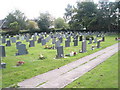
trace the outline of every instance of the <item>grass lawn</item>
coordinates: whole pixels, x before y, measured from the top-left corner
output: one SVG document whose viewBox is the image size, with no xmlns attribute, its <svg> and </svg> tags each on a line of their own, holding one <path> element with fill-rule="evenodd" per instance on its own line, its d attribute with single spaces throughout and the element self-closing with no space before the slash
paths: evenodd
<svg viewBox="0 0 120 90">
<path fill-rule="evenodd" d="M 101 42 L 101 48 L 93 50 L 90 50 L 92 44 L 87 45 L 87 52 L 85 53 L 79 53 L 75 56 L 66 58 L 58 59 L 54 59 L 56 55 L 56 50 L 48 49 L 44 49 L 44 46 L 41 45 L 41 43 L 39 44 L 36 42 L 35 41 L 36 46 L 34 47 L 28 47 L 29 42 L 23 41 L 21 42 L 27 45 L 26 46 L 28 50 L 29 54 L 25 55 L 15 56 L 15 54 L 17 50 L 15 46 L 15 43 L 12 43 L 12 46 L 8 47 L 6 47 L 6 57 L 4 57 L 2 58 L 2 62 L 5 62 L 7 65 L 6 69 L 2 69 L 2 87 L 8 87 L 13 84 L 17 84 L 19 82 L 32 77 L 46 72 L 57 68 L 69 63 L 87 55 L 91 54 L 102 49 L 112 45 L 118 42 L 116 40 L 115 42 L 115 37 L 117 37 L 117 35 L 113 35 L 109 36 L 106 36 L 105 41 L 106 42 Z M 78 52 L 81 47 L 81 41 L 80 41 L 78 46 L 73 46 L 73 42 L 71 43 L 71 47 L 64 47 L 64 54 L 68 54 L 70 51 L 74 51 Z M 17 61 L 23 61 L 26 63 L 21 66 L 17 67 L 15 67 Z M 47 58 L 43 60 L 38 60 L 38 58 L 40 54 L 42 54 Z M 64 46 L 65 46 L 65 43 L 61 44 Z M 49 42 L 46 44 L 50 44 Z M 87 43 L 89 42 L 88 40 Z M 4 43 L 3 45 L 5 45 Z"/>
<path fill-rule="evenodd" d="M 118 88 L 118 53 L 115 54 L 111 57 L 106 60 L 106 61 L 99 65 L 95 68 L 92 70 L 88 72 L 84 75 L 70 84 L 65 87 L 66 88 Z"/>
</svg>

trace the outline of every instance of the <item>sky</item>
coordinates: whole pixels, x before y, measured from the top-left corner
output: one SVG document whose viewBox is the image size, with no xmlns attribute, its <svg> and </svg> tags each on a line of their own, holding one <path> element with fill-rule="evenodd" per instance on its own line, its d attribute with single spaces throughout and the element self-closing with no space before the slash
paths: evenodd
<svg viewBox="0 0 120 90">
<path fill-rule="evenodd" d="M 40 13 L 43 13 L 47 11 L 48 12 L 54 17 L 56 18 L 60 17 L 64 17 L 63 16 L 65 12 L 65 8 L 66 8 L 68 4 L 73 5 L 75 5 L 76 1 L 79 1 L 77 0 L 0 0 L 0 20 L 5 18 L 8 14 L 14 10 L 18 9 L 19 10 L 24 13 L 27 18 L 29 19 L 33 19 L 38 17 Z M 93 0 L 96 2 L 99 0 Z M 115 0 L 111 0 L 109 1 L 113 1 Z"/>
</svg>

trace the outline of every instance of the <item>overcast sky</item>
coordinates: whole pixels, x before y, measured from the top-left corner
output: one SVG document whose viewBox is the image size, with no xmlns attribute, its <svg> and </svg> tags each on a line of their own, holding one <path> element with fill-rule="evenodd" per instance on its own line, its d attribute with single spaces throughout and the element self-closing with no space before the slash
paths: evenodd
<svg viewBox="0 0 120 90">
<path fill-rule="evenodd" d="M 25 14 L 26 17 L 27 15 L 27 18 L 32 19 L 36 18 L 40 15 L 38 14 L 44 12 L 48 11 L 53 16 L 57 18 L 58 17 L 63 17 L 64 12 L 65 14 L 65 9 L 67 6 L 67 4 L 75 5 L 75 4 L 77 0 L 1 0 L 0 3 L 0 20 L 6 17 L 7 14 L 8 16 L 8 13 L 16 9 L 18 9 Z M 99 0 L 93 0 L 96 2 Z M 113 1 L 115 0 L 111 0 L 109 1 Z"/>
</svg>

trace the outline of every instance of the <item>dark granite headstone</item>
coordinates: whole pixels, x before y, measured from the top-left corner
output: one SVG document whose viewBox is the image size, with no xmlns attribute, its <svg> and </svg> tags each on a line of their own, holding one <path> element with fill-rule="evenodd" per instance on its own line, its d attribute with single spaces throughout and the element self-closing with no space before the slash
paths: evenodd
<svg viewBox="0 0 120 90">
<path fill-rule="evenodd" d="M 16 42 L 16 49 L 18 49 L 18 46 L 22 43 L 20 42 Z"/>
<path fill-rule="evenodd" d="M 70 47 L 70 41 L 66 40 L 65 43 L 65 47 Z"/>
<path fill-rule="evenodd" d="M 72 41 L 74 42 L 74 46 L 78 46 L 78 40 L 76 39 Z"/>
<path fill-rule="evenodd" d="M 100 39 L 98 42 L 97 40 L 97 48 L 100 48 L 100 41 L 101 43 Z"/>
<path fill-rule="evenodd" d="M 79 41 L 82 41 L 82 36 L 80 36 L 79 39 Z"/>
<path fill-rule="evenodd" d="M 5 46 L 0 45 L 0 57 L 6 57 L 5 48 Z"/>
<path fill-rule="evenodd" d="M 6 43 L 6 46 L 11 46 L 11 43 L 9 39 Z"/>
<path fill-rule="evenodd" d="M 57 47 L 57 53 L 56 58 L 64 58 L 63 46 L 59 46 L 61 47 Z"/>
<path fill-rule="evenodd" d="M 18 48 L 18 53 L 16 53 L 16 57 L 18 55 L 23 55 L 28 54 L 28 52 L 26 48 L 26 45 L 25 44 L 22 44 L 18 45 L 18 46 L 17 50 Z"/>
<path fill-rule="evenodd" d="M 42 46 L 46 44 L 46 40 L 44 39 L 42 39 L 41 44 L 42 42 Z"/>
<path fill-rule="evenodd" d="M 35 44 L 34 40 L 30 40 L 32 41 L 29 41 L 29 47 L 35 47 Z"/>
</svg>

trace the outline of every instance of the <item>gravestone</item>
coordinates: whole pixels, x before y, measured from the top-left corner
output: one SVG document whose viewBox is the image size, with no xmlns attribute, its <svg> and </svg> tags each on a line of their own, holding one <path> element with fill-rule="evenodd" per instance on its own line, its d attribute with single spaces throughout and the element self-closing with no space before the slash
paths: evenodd
<svg viewBox="0 0 120 90">
<path fill-rule="evenodd" d="M 97 43 L 97 48 L 100 48 L 100 42 L 102 41 L 98 40 Z"/>
<path fill-rule="evenodd" d="M 11 37 L 11 39 L 12 43 L 16 43 L 16 38 L 15 37 Z"/>
<path fill-rule="evenodd" d="M 76 39 L 72 41 L 74 42 L 74 46 L 78 46 L 78 40 Z"/>
<path fill-rule="evenodd" d="M 70 47 L 70 41 L 66 40 L 65 43 L 65 47 Z"/>
<path fill-rule="evenodd" d="M 9 39 L 6 43 L 6 46 L 11 46 L 11 43 Z"/>
<path fill-rule="evenodd" d="M 44 39 L 42 39 L 41 44 L 42 42 L 42 46 L 46 44 L 46 40 Z"/>
<path fill-rule="evenodd" d="M 57 53 L 56 58 L 64 58 L 63 46 L 59 46 L 61 47 L 57 47 Z"/>
<path fill-rule="evenodd" d="M 29 37 L 27 35 L 26 40 L 26 42 L 29 42 Z"/>
<path fill-rule="evenodd" d="M 86 40 L 83 40 L 82 43 L 82 49 L 81 53 L 87 52 L 86 51 Z"/>
<path fill-rule="evenodd" d="M 0 57 L 6 57 L 5 48 L 5 46 L 0 45 Z"/>
<path fill-rule="evenodd" d="M 35 47 L 35 44 L 34 40 L 30 40 L 32 41 L 29 41 L 29 47 Z"/>
<path fill-rule="evenodd" d="M 56 42 L 56 38 L 52 38 L 52 44 L 55 44 Z"/>
<path fill-rule="evenodd" d="M 92 44 L 92 38 L 89 38 L 89 43 L 87 44 Z"/>
<path fill-rule="evenodd" d="M 97 43 L 97 38 L 98 37 L 94 38 L 94 42 L 92 43 Z"/>
<path fill-rule="evenodd" d="M 61 37 L 59 37 L 60 44 L 61 43 L 63 42 L 63 38 Z"/>
<path fill-rule="evenodd" d="M 6 43 L 6 38 L 2 38 L 2 43 Z"/>
<path fill-rule="evenodd" d="M 36 41 L 37 39 L 37 37 L 35 36 L 33 36 L 33 40 Z"/>
<path fill-rule="evenodd" d="M 22 44 L 18 45 L 18 46 L 17 50 L 18 48 L 18 53 L 16 53 L 16 57 L 18 55 L 23 55 L 28 54 L 28 52 L 26 48 L 26 45 L 25 44 Z"/>
<path fill-rule="evenodd" d="M 55 48 L 60 47 L 60 41 L 58 41 L 60 40 L 56 41 L 55 46 Z"/>
<path fill-rule="evenodd" d="M 105 37 L 103 35 L 102 39 L 103 43 L 105 41 Z"/>
<path fill-rule="evenodd" d="M 37 43 L 41 43 L 42 38 L 38 38 Z"/>
<path fill-rule="evenodd" d="M 16 49 L 18 49 L 18 46 L 22 43 L 20 42 L 16 42 Z"/>
<path fill-rule="evenodd" d="M 79 39 L 79 41 L 82 41 L 82 36 L 80 36 Z"/>
<path fill-rule="evenodd" d="M 2 69 L 6 68 L 6 63 L 1 63 L 0 65 L 0 69 Z"/>
</svg>

